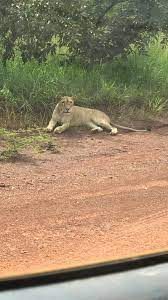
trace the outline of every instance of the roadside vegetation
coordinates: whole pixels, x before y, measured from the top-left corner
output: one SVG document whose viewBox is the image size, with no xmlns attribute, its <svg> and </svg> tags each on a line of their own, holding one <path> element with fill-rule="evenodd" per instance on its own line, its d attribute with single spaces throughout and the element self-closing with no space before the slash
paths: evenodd
<svg viewBox="0 0 168 300">
<path fill-rule="evenodd" d="M 113 112 L 114 118 L 124 114 L 134 117 L 138 115 L 146 116 L 167 114 L 168 106 L 168 44 L 167 39 L 168 17 L 168 4 L 166 0 L 137 1 L 123 0 L 82 1 L 68 0 L 54 2 L 41 0 L 26 1 L 2 0 L 0 12 L 0 127 L 15 129 L 46 126 L 54 106 L 61 96 L 66 95 L 75 96 L 77 105 L 101 108 L 109 113 Z"/>
<path fill-rule="evenodd" d="M 46 62 L 40 64 L 34 60 L 24 64 L 18 56 L 14 61 L 9 61 L 5 67 L 0 63 L 0 81 L 1 87 L 0 91 L 1 107 L 1 117 L 6 126 L 12 126 L 12 122 L 18 123 L 17 118 L 22 122 L 19 126 L 41 125 L 46 123 L 51 114 L 53 107 L 60 96 L 67 95 L 71 95 L 76 96 L 78 105 L 84 105 L 98 107 L 110 107 L 119 111 L 124 107 L 126 111 L 129 107 L 133 110 L 137 108 L 152 114 L 158 114 L 165 113 L 168 107 L 168 45 L 161 46 L 165 35 L 160 34 L 150 39 L 149 43 L 145 48 L 142 54 L 135 45 L 131 45 L 131 51 L 126 58 L 120 57 L 114 59 L 111 63 L 97 64 L 89 69 L 85 67 L 75 63 L 71 65 L 63 64 L 58 60 L 56 56 L 49 56 Z"/>
<path fill-rule="evenodd" d="M 31 153 L 37 154 L 42 153 L 48 151 L 50 151 L 50 153 L 57 153 L 61 152 L 53 137 L 48 135 L 44 133 L 44 130 L 40 128 L 23 130 L 9 130 L 2 128 L 0 128 L 0 162 L 13 161 L 22 160 L 26 159 L 27 155 L 27 153 L 31 151 Z"/>
</svg>

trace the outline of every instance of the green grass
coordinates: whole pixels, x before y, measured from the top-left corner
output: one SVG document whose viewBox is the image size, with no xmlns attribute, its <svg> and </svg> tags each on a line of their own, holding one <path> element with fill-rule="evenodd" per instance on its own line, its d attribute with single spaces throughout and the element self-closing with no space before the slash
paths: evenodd
<svg viewBox="0 0 168 300">
<path fill-rule="evenodd" d="M 94 107 L 100 107 L 109 108 L 120 111 L 124 108 L 127 112 L 131 106 L 132 111 L 137 108 L 153 114 L 161 114 L 167 111 L 168 107 L 167 99 L 168 91 L 168 44 L 163 47 L 162 42 L 165 35 L 161 34 L 151 39 L 143 54 L 142 55 L 134 45 L 132 45 L 132 52 L 128 55 L 126 59 L 118 58 L 107 64 L 96 65 L 89 69 L 85 68 L 78 64 L 68 65 L 62 65 L 56 57 L 48 57 L 47 62 L 42 64 L 32 61 L 24 65 L 18 56 L 14 61 L 8 62 L 5 69 L 0 62 L 0 104 L 1 108 L 0 117 L 0 124 L 7 127 L 12 127 L 16 123 L 18 127 L 39 126 L 47 125 L 46 124 L 57 99 L 61 96 L 66 95 L 75 95 L 77 98 L 77 104 Z"/>
<path fill-rule="evenodd" d="M 44 132 L 41 128 L 22 130 L 21 129 L 16 131 L 12 130 L 8 130 L 4 128 L 0 128 L 0 161 L 8 161 L 17 160 L 21 159 L 22 155 L 25 150 L 30 150 L 28 151 L 39 153 L 44 152 L 48 150 L 53 153 L 57 153 L 61 151 L 58 148 L 55 144 L 53 137 L 49 135 L 44 133 Z"/>
</svg>

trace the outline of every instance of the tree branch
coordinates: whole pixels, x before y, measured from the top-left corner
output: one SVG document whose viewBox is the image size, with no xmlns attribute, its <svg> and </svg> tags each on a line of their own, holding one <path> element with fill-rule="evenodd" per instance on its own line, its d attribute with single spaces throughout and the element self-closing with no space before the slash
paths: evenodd
<svg viewBox="0 0 168 300">
<path fill-rule="evenodd" d="M 109 11 L 117 4 L 119 4 L 124 2 L 127 0 L 113 0 L 105 9 L 102 13 L 98 18 L 96 24 L 96 26 L 100 26 L 98 25 L 102 22 L 101 21 L 103 18 L 108 12 Z"/>
</svg>

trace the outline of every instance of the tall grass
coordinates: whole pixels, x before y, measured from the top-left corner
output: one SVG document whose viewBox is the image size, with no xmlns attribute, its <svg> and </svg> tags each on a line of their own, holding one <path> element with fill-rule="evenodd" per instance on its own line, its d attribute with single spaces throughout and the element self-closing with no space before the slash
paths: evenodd
<svg viewBox="0 0 168 300">
<path fill-rule="evenodd" d="M 143 54 L 137 49 L 139 48 L 132 44 L 131 51 L 126 58 L 119 57 L 111 62 L 106 64 L 96 65 L 89 69 L 83 67 L 79 64 L 66 65 L 61 63 L 58 58 L 49 56 L 47 62 L 42 64 L 33 61 L 23 64 L 19 56 L 13 61 L 9 61 L 5 68 L 0 62 L 0 94 L 1 120 L 18 118 L 18 114 L 24 117 L 23 125 L 32 123 L 45 122 L 52 110 L 57 98 L 63 95 L 76 95 L 78 105 L 95 106 L 106 106 L 119 109 L 126 107 L 141 108 L 154 114 L 161 113 L 168 109 L 167 101 L 168 89 L 168 44 L 163 46 L 164 35 L 161 33 L 150 40 L 149 44 L 145 48 Z"/>
</svg>

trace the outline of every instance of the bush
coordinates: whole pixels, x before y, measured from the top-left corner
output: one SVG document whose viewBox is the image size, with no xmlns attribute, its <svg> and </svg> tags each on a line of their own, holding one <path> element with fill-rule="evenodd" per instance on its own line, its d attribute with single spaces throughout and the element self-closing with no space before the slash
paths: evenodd
<svg viewBox="0 0 168 300">
<path fill-rule="evenodd" d="M 124 106 L 129 107 L 141 108 L 152 113 L 161 113 L 167 109 L 168 79 L 168 44 L 163 44 L 164 36 L 162 33 L 151 39 L 144 51 L 143 55 L 134 44 L 131 51 L 126 58 L 119 57 L 108 64 L 98 64 L 89 69 L 84 67 L 77 63 L 69 65 L 61 63 L 57 57 L 49 56 L 45 63 L 39 64 L 33 60 L 25 64 L 17 56 L 14 61 L 9 61 L 5 67 L 0 63 L 0 97 L 1 115 L 11 118 L 14 114 L 27 115 L 32 116 L 33 119 L 43 121 L 48 118 L 56 102 L 60 96 L 67 95 L 76 95 L 78 105 L 95 106 L 99 107 L 110 105 L 111 107 L 119 109 Z"/>
</svg>

